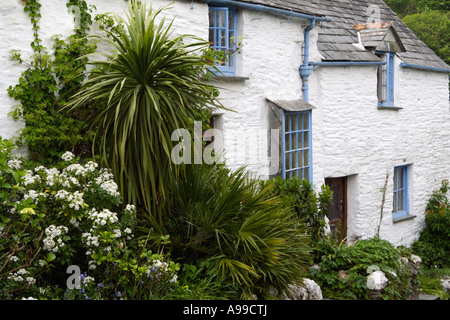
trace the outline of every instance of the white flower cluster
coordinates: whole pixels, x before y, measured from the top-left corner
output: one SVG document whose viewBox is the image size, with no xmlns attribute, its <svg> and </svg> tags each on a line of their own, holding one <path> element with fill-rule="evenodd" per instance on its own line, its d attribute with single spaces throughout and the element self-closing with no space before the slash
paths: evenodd
<svg viewBox="0 0 450 320">
<path fill-rule="evenodd" d="M 88 212 L 89 218 L 94 221 L 92 222 L 94 223 L 93 228 L 95 228 L 99 225 L 105 226 L 108 223 L 114 223 L 118 221 L 118 219 L 117 214 L 107 209 L 103 209 L 103 210 L 99 212 L 94 208 Z"/>
<path fill-rule="evenodd" d="M 73 160 L 74 156 L 75 158 L 74 154 L 69 151 L 66 151 L 61 157 L 62 160 L 65 161 L 69 161 Z"/>
<path fill-rule="evenodd" d="M 57 168 L 53 168 L 47 169 L 46 167 L 45 171 L 46 175 L 46 184 L 49 186 L 53 186 L 56 181 L 57 181 L 59 176 L 60 176 L 60 172 Z"/>
<path fill-rule="evenodd" d="M 8 166 L 12 168 L 17 170 L 21 168 L 22 163 L 20 159 L 16 158 L 9 160 L 7 163 Z"/>
<path fill-rule="evenodd" d="M 16 282 L 22 282 L 26 281 L 29 286 L 34 284 L 36 283 L 36 279 L 29 276 L 27 277 L 25 276 L 29 274 L 29 272 L 23 268 L 22 268 L 15 272 L 11 273 L 8 277 L 8 279 L 10 279 Z"/>
<path fill-rule="evenodd" d="M 93 236 L 92 233 L 87 232 L 82 234 L 82 238 L 85 242 L 88 247 L 98 247 L 99 245 L 99 240 L 98 236 Z M 88 251 L 87 254 L 89 254 L 92 252 Z"/>
<path fill-rule="evenodd" d="M 72 164 L 63 169 L 63 171 L 69 173 L 69 172 L 73 173 L 77 176 L 81 175 L 82 176 L 84 177 L 85 176 L 87 171 L 85 169 L 81 164 Z"/>
<path fill-rule="evenodd" d="M 133 211 L 134 213 L 136 209 L 134 205 L 130 204 L 127 204 L 125 210 L 133 213 Z"/>
<path fill-rule="evenodd" d="M 33 175 L 33 171 L 29 170 L 27 170 L 27 174 L 24 177 L 24 185 L 27 186 L 31 184 L 33 184 L 37 182 L 40 182 L 41 180 L 39 175 Z"/>
<path fill-rule="evenodd" d="M 102 167 L 100 174 L 100 176 L 95 179 L 95 182 L 104 190 L 110 195 L 114 197 L 119 196 L 120 196 L 117 185 L 113 178 L 115 178 L 114 177 L 110 170 L 103 168 Z"/>
<path fill-rule="evenodd" d="M 78 210 L 83 206 L 84 202 L 83 197 L 83 193 L 79 191 L 76 191 L 72 193 L 62 189 L 63 190 L 59 190 L 55 195 L 55 199 L 62 200 L 68 203 L 68 206 L 73 209 Z"/>
<path fill-rule="evenodd" d="M 29 198 L 31 198 L 33 201 L 33 203 L 37 204 L 39 200 L 40 195 L 41 196 L 45 198 L 47 197 L 47 194 L 46 194 L 42 192 L 38 192 L 34 190 L 28 190 L 28 192 L 24 194 L 23 199 L 25 200 Z"/>
<path fill-rule="evenodd" d="M 160 260 L 153 260 L 151 264 L 147 267 L 146 273 L 147 277 L 149 277 L 153 278 L 156 276 L 157 278 L 161 277 L 162 274 L 168 273 L 170 272 L 168 263 Z M 174 283 L 177 281 L 177 275 L 173 274 L 171 280 L 170 278 L 169 282 Z"/>
<path fill-rule="evenodd" d="M 100 187 L 104 190 L 110 195 L 114 197 L 120 196 L 120 193 L 119 193 L 117 184 L 113 180 L 109 180 L 100 184 Z"/>
<path fill-rule="evenodd" d="M 44 246 L 43 249 L 47 251 L 54 252 L 58 252 L 59 249 L 64 246 L 64 241 L 63 243 L 62 235 L 64 235 L 68 232 L 68 228 L 64 226 L 59 226 L 51 225 L 45 229 L 46 238 L 43 239 Z"/>
</svg>

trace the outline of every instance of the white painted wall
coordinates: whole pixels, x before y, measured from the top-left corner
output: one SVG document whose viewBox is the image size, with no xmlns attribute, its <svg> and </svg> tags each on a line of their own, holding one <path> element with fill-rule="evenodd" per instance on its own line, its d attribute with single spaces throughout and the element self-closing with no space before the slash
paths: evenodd
<svg viewBox="0 0 450 320">
<path fill-rule="evenodd" d="M 376 80 L 376 67 L 317 67 L 310 79 L 310 102 L 320 108 L 313 112 L 314 183 L 319 184 L 327 177 L 351 176 L 349 180 L 348 237 L 367 237 L 375 235 L 380 218 L 382 195 L 380 190 L 384 185 L 387 172 L 389 176 L 380 235 L 397 245 L 410 243 L 416 239 L 424 221 L 425 206 L 432 191 L 438 189 L 442 179 L 450 177 L 450 114 L 448 98 L 448 78 L 447 74 L 399 68 L 400 59 L 396 58 L 395 83 L 395 105 L 404 109 L 398 110 L 381 110 L 377 108 Z M 411 164 L 409 182 L 410 213 L 417 216 L 414 219 L 393 223 L 392 219 L 393 197 L 393 167 Z"/>
<path fill-rule="evenodd" d="M 313 155 L 314 183 L 318 189 L 327 177 L 348 176 L 348 236 L 373 237 L 378 226 L 383 185 L 386 173 L 390 173 L 381 236 L 396 244 L 409 244 L 416 238 L 424 220 L 424 209 L 430 193 L 439 187 L 440 181 L 450 176 L 450 110 L 448 100 L 448 75 L 400 68 L 396 58 L 395 89 L 395 104 L 403 109 L 397 111 L 377 109 L 376 80 L 376 67 L 356 67 L 316 68 L 309 80 L 310 102 L 318 108 L 313 111 Z M 266 98 L 288 100 L 302 98 L 302 84 L 298 69 L 302 62 L 303 31 L 309 21 L 284 18 L 246 10 L 239 10 L 238 36 L 244 37 L 238 61 L 238 76 L 249 77 L 246 81 L 214 83 L 222 88 L 220 98 L 225 106 L 236 111 L 223 113 L 219 122 L 225 136 L 225 147 L 230 167 L 235 168 L 245 163 L 254 174 L 264 177 L 268 176 L 267 141 L 268 109 Z M 8 60 L 10 49 L 21 49 L 25 57 L 31 53 L 32 32 L 29 19 L 18 0 L 2 0 L 0 13 L 0 62 L 3 66 L 0 79 L 0 136 L 11 138 L 23 124 L 14 122 L 7 114 L 16 102 L 7 96 L 6 88 L 16 83 L 24 67 Z M 208 40 L 208 6 L 198 1 L 176 1 L 165 13 L 169 19 L 175 17 L 174 35 L 192 34 Z M 391 216 L 392 207 L 393 167 L 411 163 L 410 192 L 410 209 L 417 218 L 393 224 Z M 74 23 L 66 8 L 64 0 L 42 0 L 41 35 L 47 48 L 51 47 L 51 36 L 57 33 L 69 36 Z M 124 0 L 89 0 L 97 7 L 96 14 L 112 11 L 123 14 L 127 6 Z M 320 54 L 316 47 L 317 27 L 311 33 L 311 60 L 320 61 Z M 158 8 L 172 1 L 154 0 L 153 7 Z"/>
</svg>

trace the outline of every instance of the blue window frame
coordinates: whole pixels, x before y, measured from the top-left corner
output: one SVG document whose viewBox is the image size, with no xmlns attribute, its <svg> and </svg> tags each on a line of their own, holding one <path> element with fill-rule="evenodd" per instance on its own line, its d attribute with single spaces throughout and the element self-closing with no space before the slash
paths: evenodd
<svg viewBox="0 0 450 320">
<path fill-rule="evenodd" d="M 407 215 L 409 210 L 408 184 L 408 166 L 400 166 L 394 168 L 394 173 L 393 204 L 393 218 L 397 218 L 401 216 Z"/>
<path fill-rule="evenodd" d="M 225 7 L 209 7 L 209 38 L 210 46 L 215 50 L 224 52 L 225 58 L 221 62 L 217 62 L 216 65 L 218 70 L 225 75 L 235 76 L 235 71 L 236 59 L 235 54 L 236 46 L 235 42 L 236 40 L 237 18 L 237 12 L 235 8 Z"/>
<path fill-rule="evenodd" d="M 301 179 L 312 181 L 312 145 L 311 122 L 311 111 L 291 112 L 283 110 L 282 125 L 282 158 L 282 171 L 284 179 L 289 179 L 295 176 Z"/>
<path fill-rule="evenodd" d="M 378 71 L 378 105 L 382 107 L 394 107 L 394 67 L 395 53 L 391 52 L 387 52 L 385 53 L 379 53 L 385 60 L 386 64 L 379 66 Z"/>
</svg>

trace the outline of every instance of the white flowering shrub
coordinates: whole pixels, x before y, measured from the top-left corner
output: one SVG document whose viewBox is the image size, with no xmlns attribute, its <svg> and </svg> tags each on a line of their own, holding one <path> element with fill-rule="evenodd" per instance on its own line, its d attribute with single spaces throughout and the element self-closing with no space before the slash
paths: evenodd
<svg viewBox="0 0 450 320">
<path fill-rule="evenodd" d="M 51 168 L 28 164 L 25 160 L 17 156 L 11 156 L 12 142 L 0 139 L 0 299 L 43 298 L 87 299 L 136 298 L 142 292 L 147 292 L 150 287 L 156 290 L 164 283 L 175 283 L 178 266 L 160 254 L 153 254 L 137 241 L 134 234 L 136 209 L 133 205 L 123 204 L 118 188 L 110 171 L 104 168 L 100 168 L 96 162 L 77 163 L 78 159 L 70 152 L 63 153 L 60 164 Z M 67 289 L 66 281 L 69 276 L 66 271 L 69 265 L 75 265 L 85 272 L 81 277 L 81 288 Z"/>
</svg>

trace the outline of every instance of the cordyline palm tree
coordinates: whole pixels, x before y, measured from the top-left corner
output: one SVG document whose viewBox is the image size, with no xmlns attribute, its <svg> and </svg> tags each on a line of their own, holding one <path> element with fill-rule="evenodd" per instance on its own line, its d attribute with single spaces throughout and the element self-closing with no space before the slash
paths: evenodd
<svg viewBox="0 0 450 320">
<path fill-rule="evenodd" d="M 151 216 L 161 222 L 162 213 L 169 196 L 168 187 L 175 180 L 178 168 L 171 163 L 170 156 L 172 148 L 171 133 L 178 128 L 189 128 L 189 124 L 197 117 L 203 108 L 212 107 L 221 107 L 215 98 L 216 89 L 202 81 L 200 75 L 212 64 L 200 54 L 208 47 L 208 43 L 200 39 L 187 35 L 172 38 L 171 31 L 173 21 L 166 23 L 164 17 L 157 23 L 157 18 L 163 9 L 153 10 L 144 4 L 132 0 L 125 20 L 116 14 L 112 15 L 117 25 L 114 29 L 106 30 L 107 38 L 102 38 L 114 47 L 115 52 L 107 55 L 107 60 L 87 62 L 95 67 L 81 89 L 68 104 L 67 108 L 72 111 L 77 108 L 87 108 L 86 115 L 93 125 L 97 127 L 96 138 L 101 141 L 100 156 L 111 168 L 118 182 L 122 194 L 127 201 L 137 204 L 151 212 Z M 183 42 L 186 37 L 193 41 L 188 45 Z"/>
</svg>

